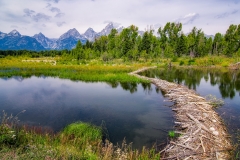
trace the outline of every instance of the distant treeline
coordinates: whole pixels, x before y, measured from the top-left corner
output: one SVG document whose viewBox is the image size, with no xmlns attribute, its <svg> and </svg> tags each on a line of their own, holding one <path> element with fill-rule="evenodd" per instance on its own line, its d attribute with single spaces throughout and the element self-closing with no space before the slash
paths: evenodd
<svg viewBox="0 0 240 160">
<path fill-rule="evenodd" d="M 85 45 L 82 45 L 80 41 L 77 44 L 75 49 L 69 50 L 60 50 L 62 51 L 53 50 L 36 52 L 23 50 L 19 51 L 0 51 L 0 56 L 4 57 L 8 55 L 14 56 L 23 55 L 30 55 L 31 57 L 50 56 L 67 56 L 78 60 L 85 59 L 92 59 L 101 57 L 105 61 L 107 61 L 116 58 L 122 58 L 130 60 L 137 60 L 140 58 L 144 59 L 161 57 L 164 58 L 169 58 L 185 56 L 198 57 L 202 57 L 208 55 L 223 55 L 231 57 L 234 56 L 240 56 L 240 25 L 230 25 L 224 36 L 220 33 L 216 33 L 214 37 L 206 37 L 203 31 L 194 27 L 187 35 L 182 32 L 182 23 L 172 23 L 168 22 L 163 28 L 160 27 L 157 32 L 158 36 L 154 36 L 154 31 L 150 29 L 144 32 L 141 37 L 138 33 L 138 27 L 133 25 L 128 28 L 123 29 L 121 33 L 118 33 L 116 29 L 113 29 L 109 35 L 100 37 L 93 42 L 87 41 Z"/>
</svg>

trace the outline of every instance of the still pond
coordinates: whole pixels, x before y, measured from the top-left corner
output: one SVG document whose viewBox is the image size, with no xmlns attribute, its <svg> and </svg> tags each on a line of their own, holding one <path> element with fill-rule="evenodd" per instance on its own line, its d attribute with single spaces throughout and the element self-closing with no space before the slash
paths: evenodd
<svg viewBox="0 0 240 160">
<path fill-rule="evenodd" d="M 121 83 L 111 83 L 97 82 L 93 83 L 78 81 L 74 81 L 50 77 L 40 77 L 32 76 L 28 78 L 18 77 L 4 78 L 0 78 L 0 110 L 10 114 L 15 115 L 24 110 L 26 111 L 18 115 L 19 122 L 32 126 L 39 126 L 46 130 L 57 132 L 64 128 L 68 124 L 78 121 L 87 122 L 94 124 L 98 126 L 103 125 L 106 133 L 111 142 L 121 144 L 125 137 L 127 143 L 133 142 L 133 148 L 140 148 L 143 146 L 151 147 L 155 143 L 161 143 L 166 142 L 168 131 L 173 130 L 173 114 L 170 107 L 172 103 L 165 101 L 161 91 L 157 90 L 155 86 L 151 84 Z"/>
</svg>

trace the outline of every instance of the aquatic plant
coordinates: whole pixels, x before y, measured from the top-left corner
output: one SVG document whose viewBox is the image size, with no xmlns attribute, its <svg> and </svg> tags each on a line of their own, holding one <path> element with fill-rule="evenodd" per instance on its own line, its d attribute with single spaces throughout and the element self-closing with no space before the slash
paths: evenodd
<svg viewBox="0 0 240 160">
<path fill-rule="evenodd" d="M 177 135 L 176 135 L 175 131 L 169 131 L 168 134 L 169 137 L 172 138 L 176 138 Z"/>
<path fill-rule="evenodd" d="M 208 103 L 214 107 L 219 107 L 223 105 L 224 105 L 224 101 L 222 99 L 218 99 L 216 96 L 209 94 L 211 95 L 208 95 L 205 97 Z"/>
</svg>

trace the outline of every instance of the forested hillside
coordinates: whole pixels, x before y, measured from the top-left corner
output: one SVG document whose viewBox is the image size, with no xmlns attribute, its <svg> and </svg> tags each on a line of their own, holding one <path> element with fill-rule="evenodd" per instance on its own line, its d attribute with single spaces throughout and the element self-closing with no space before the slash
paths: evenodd
<svg viewBox="0 0 240 160">
<path fill-rule="evenodd" d="M 110 34 L 106 36 L 102 36 L 98 38 L 93 42 L 88 41 L 83 46 L 79 40 L 75 49 L 56 51 L 57 50 L 35 52 L 23 50 L 19 51 L 0 51 L 0 57 L 4 57 L 8 55 L 23 55 L 27 54 L 33 57 L 46 56 L 52 56 L 61 55 L 70 56 L 75 59 L 79 60 L 84 59 L 92 59 L 101 57 L 105 61 L 117 58 L 122 58 L 126 60 L 132 60 L 137 61 L 139 58 L 147 60 L 149 58 L 169 58 L 186 56 L 189 57 L 202 57 L 208 55 L 224 55 L 229 57 L 234 56 L 240 56 L 240 25 L 230 25 L 225 34 L 217 33 L 215 34 L 214 38 L 205 36 L 204 31 L 195 27 L 188 34 L 184 34 L 182 30 L 182 23 L 172 23 L 168 22 L 164 27 L 158 29 L 157 34 L 159 35 L 154 35 L 154 30 L 148 29 L 142 36 L 138 34 L 138 27 L 133 25 L 124 29 L 119 34 L 116 29 L 112 29 Z"/>
</svg>

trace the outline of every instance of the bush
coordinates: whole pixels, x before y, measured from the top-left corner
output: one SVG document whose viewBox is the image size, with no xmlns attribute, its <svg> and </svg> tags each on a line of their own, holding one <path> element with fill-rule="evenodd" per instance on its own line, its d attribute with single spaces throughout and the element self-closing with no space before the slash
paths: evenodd
<svg viewBox="0 0 240 160">
<path fill-rule="evenodd" d="M 172 62 L 177 62 L 178 58 L 179 57 L 174 56 L 171 61 Z"/>
<path fill-rule="evenodd" d="M 192 65 L 195 64 L 195 59 L 191 59 L 188 61 L 188 65 Z"/>
<path fill-rule="evenodd" d="M 181 66 L 184 65 L 184 61 L 180 61 L 179 65 Z"/>
</svg>

